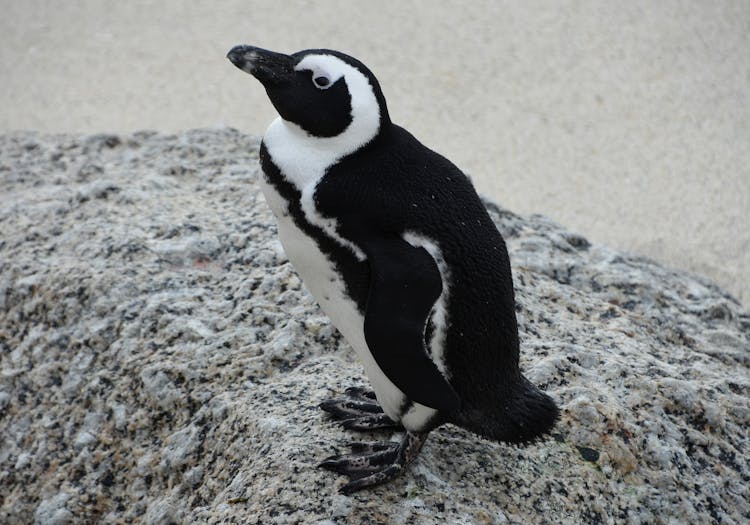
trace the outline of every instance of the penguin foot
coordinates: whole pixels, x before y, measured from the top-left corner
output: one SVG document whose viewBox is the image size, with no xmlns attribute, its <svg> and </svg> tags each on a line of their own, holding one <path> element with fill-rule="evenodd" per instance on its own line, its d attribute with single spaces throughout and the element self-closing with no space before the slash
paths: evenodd
<svg viewBox="0 0 750 525">
<path fill-rule="evenodd" d="M 381 484 L 390 481 L 402 473 L 405 469 L 417 456 L 427 438 L 428 433 L 415 433 L 407 431 L 400 443 L 388 441 L 382 442 L 351 443 L 352 454 L 337 456 L 332 456 L 324 460 L 319 467 L 346 475 L 350 481 L 339 490 L 342 494 L 349 495 L 364 488 Z"/>
<path fill-rule="evenodd" d="M 345 392 L 345 396 L 331 399 L 319 404 L 320 408 L 331 414 L 333 418 L 339 421 L 344 428 L 357 431 L 392 430 L 402 430 L 402 426 L 388 417 L 377 403 L 374 392 L 360 387 L 350 387 Z"/>
</svg>

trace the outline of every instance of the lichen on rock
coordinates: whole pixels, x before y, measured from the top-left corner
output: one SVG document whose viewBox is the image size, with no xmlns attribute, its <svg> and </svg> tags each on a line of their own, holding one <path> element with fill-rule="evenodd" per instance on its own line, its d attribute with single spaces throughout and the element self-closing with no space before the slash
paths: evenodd
<svg viewBox="0 0 750 525">
<path fill-rule="evenodd" d="M 489 442 L 449 424 L 434 431 L 410 472 L 388 485 L 347 497 L 336 494 L 343 480 L 314 467 L 323 458 L 366 436 L 351 435 L 327 420 L 316 404 L 366 379 L 350 349 L 305 290 L 278 243 L 273 219 L 258 188 L 257 139 L 228 128 L 167 135 L 152 132 L 90 136 L 22 134 L 0 135 L 0 490 L 0 523 L 144 522 L 149 523 L 671 523 L 741 522 L 750 520 L 750 373 L 750 317 L 732 297 L 704 279 L 592 243 L 540 216 L 520 217 L 488 202 L 488 209 L 507 241 L 513 266 L 525 374 L 559 401 L 563 416 L 552 437 L 524 448 Z"/>
</svg>

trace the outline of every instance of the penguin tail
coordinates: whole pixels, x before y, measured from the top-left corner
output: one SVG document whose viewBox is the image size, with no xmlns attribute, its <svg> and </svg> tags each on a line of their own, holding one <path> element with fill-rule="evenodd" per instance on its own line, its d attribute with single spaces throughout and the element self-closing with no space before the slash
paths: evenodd
<svg viewBox="0 0 750 525">
<path fill-rule="evenodd" d="M 560 415 L 559 409 L 550 396 L 540 390 L 522 375 L 509 390 L 498 396 L 493 396 L 490 407 L 486 405 L 474 407 L 465 405 L 452 417 L 454 423 L 491 440 L 516 444 L 525 444 L 535 441 L 551 431 Z"/>
</svg>

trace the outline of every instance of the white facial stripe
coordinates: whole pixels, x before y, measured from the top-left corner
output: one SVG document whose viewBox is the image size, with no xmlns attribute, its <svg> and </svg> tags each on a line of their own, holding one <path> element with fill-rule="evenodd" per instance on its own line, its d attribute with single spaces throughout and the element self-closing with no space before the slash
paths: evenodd
<svg viewBox="0 0 750 525">
<path fill-rule="evenodd" d="M 293 68 L 297 71 L 309 70 L 313 72 L 313 77 L 320 76 L 324 76 L 330 79 L 332 83 L 335 82 L 345 75 L 346 71 L 339 66 L 342 64 L 347 65 L 337 58 L 330 55 L 308 55 Z"/>
<path fill-rule="evenodd" d="M 378 102 L 373 89 L 367 77 L 357 69 L 338 58 L 332 55 L 308 55 L 296 65 L 295 70 L 313 70 L 313 76 L 325 76 L 331 80 L 330 86 L 344 76 L 351 97 L 352 115 L 352 122 L 345 132 L 335 137 L 320 139 L 328 142 L 321 144 L 330 149 L 331 143 L 340 143 L 339 155 L 333 162 L 368 142 L 378 133 L 380 121 L 380 111 Z"/>
<path fill-rule="evenodd" d="M 314 56 L 309 56 L 302 60 L 295 68 L 296 71 L 303 71 L 307 70 L 311 71 L 311 81 L 320 77 L 327 78 L 328 82 L 324 87 L 316 82 L 314 84 L 320 89 L 327 89 L 344 76 L 345 72 L 339 68 L 333 68 L 333 72 L 331 72 L 327 69 L 326 64 L 318 60 L 312 60 L 315 58 L 324 58 L 318 54 Z"/>
</svg>

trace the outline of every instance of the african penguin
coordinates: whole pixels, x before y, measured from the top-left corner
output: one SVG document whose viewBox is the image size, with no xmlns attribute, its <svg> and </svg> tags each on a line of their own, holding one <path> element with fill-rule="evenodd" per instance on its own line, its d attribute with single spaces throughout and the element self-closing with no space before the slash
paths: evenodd
<svg viewBox="0 0 750 525">
<path fill-rule="evenodd" d="M 345 394 L 320 405 L 348 430 L 404 429 L 403 441 L 353 445 L 353 454 L 327 458 L 320 466 L 349 476 L 341 492 L 348 493 L 395 478 L 418 454 L 429 432 L 443 423 L 452 423 L 493 440 L 522 444 L 549 432 L 560 413 L 551 398 L 532 385 L 519 371 L 519 344 L 510 261 L 504 242 L 467 177 L 448 160 L 424 146 L 407 131 L 391 122 L 384 97 L 375 76 L 358 60 L 337 51 L 322 49 L 305 50 L 289 55 L 243 45 L 232 48 L 227 55 L 232 63 L 261 82 L 279 115 L 268 127 L 261 144 L 262 190 L 278 222 L 279 237 L 289 259 L 320 306 L 358 354 L 374 391 L 351 387 Z"/>
</svg>

